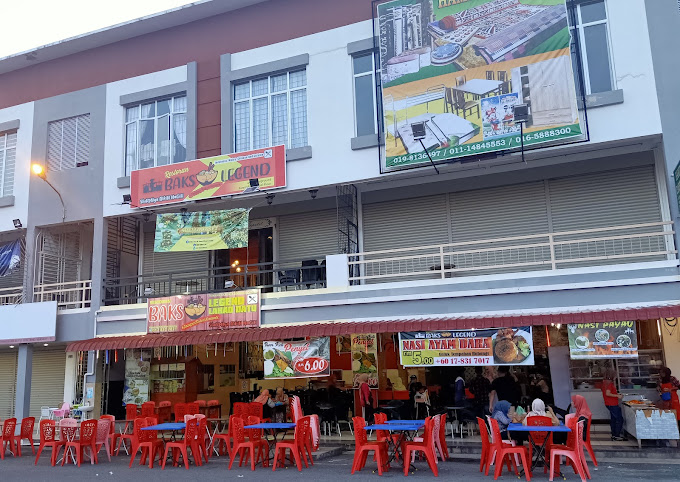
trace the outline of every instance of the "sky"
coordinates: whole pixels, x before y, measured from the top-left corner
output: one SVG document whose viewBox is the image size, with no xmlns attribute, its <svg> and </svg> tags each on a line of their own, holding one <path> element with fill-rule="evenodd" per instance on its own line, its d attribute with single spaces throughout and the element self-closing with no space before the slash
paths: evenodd
<svg viewBox="0 0 680 482">
<path fill-rule="evenodd" d="M 15 1 L 1 0 L 0 16 L 3 20 L 0 30 L 0 58 L 33 49 L 40 46 L 144 16 L 192 3 L 188 0 L 21 0 Z"/>
</svg>

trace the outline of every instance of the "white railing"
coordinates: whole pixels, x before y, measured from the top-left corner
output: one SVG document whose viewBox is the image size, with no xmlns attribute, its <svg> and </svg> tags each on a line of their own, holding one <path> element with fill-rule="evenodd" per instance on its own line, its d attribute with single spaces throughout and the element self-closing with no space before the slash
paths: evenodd
<svg viewBox="0 0 680 482">
<path fill-rule="evenodd" d="M 0 289 L 0 305 L 12 305 L 21 303 L 23 299 L 23 294 L 22 296 L 23 289 L 22 285 L 17 287 L 13 287 Z"/>
<path fill-rule="evenodd" d="M 650 223 L 511 237 L 461 242 L 440 245 L 414 246 L 396 249 L 358 253 L 348 256 L 350 282 L 387 282 L 417 279 L 428 279 L 541 270 L 555 270 L 564 268 L 635 262 L 663 260 L 676 255 L 673 242 L 672 222 L 656 222 Z"/>
<path fill-rule="evenodd" d="M 91 301 L 91 294 L 92 280 L 83 280 L 80 281 L 45 284 L 34 286 L 34 302 L 53 301 L 57 301 L 57 307 L 62 310 L 66 309 L 89 308 Z"/>
</svg>

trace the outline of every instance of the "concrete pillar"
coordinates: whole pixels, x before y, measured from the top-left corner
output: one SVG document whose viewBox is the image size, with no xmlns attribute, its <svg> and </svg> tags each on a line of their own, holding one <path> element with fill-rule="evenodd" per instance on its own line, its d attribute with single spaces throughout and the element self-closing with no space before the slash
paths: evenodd
<svg viewBox="0 0 680 482">
<path fill-rule="evenodd" d="M 24 303 L 28 303 L 33 302 L 33 292 L 35 269 L 35 249 L 36 237 L 39 231 L 39 230 L 34 227 L 29 225 L 26 231 L 25 240 L 24 266 L 23 286 L 22 293 Z"/>
<path fill-rule="evenodd" d="M 18 348 L 17 373 L 15 407 L 15 418 L 19 421 L 24 418 L 29 416 L 30 410 L 31 385 L 32 373 L 33 346 L 29 344 L 21 344 Z"/>
<path fill-rule="evenodd" d="M 76 386 L 77 382 L 76 377 L 78 360 L 78 356 L 77 352 L 67 352 L 66 355 L 65 374 L 65 378 L 63 400 L 70 402 L 77 398 L 82 394 L 76 394 Z"/>
<path fill-rule="evenodd" d="M 100 308 L 103 297 L 102 291 L 106 265 L 107 249 L 108 224 L 106 218 L 100 217 L 94 219 L 94 224 L 92 246 L 92 261 L 91 278 L 92 282 L 91 301 L 91 313 L 93 314 Z M 92 319 L 93 326 L 92 330 L 93 336 L 96 336 L 96 329 L 94 325 L 96 322 L 94 315 Z"/>
</svg>

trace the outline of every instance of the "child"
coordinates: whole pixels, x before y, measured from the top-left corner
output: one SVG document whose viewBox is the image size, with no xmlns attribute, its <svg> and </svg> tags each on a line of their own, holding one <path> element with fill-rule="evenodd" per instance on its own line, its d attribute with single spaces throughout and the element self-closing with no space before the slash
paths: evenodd
<svg viewBox="0 0 680 482">
<path fill-rule="evenodd" d="M 430 402 L 429 395 L 427 391 L 427 388 L 420 383 L 417 383 L 416 388 L 416 392 L 414 397 L 416 413 L 416 419 L 423 419 L 429 415 Z"/>
</svg>

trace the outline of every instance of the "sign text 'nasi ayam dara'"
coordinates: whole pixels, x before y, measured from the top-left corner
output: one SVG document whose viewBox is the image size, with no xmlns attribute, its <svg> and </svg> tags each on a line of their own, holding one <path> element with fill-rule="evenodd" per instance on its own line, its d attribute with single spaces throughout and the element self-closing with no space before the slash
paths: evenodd
<svg viewBox="0 0 680 482">
<path fill-rule="evenodd" d="M 183 295 L 148 299 L 147 333 L 159 333 L 197 331 L 220 331 L 241 328 L 257 328 L 260 324 L 260 290 L 248 290 L 219 293 Z"/>
<path fill-rule="evenodd" d="M 133 171 L 131 175 L 131 207 L 145 207 L 255 192 L 261 190 L 286 187 L 286 171 L 285 146 L 281 145 L 244 152 L 217 156 L 175 164 Z M 257 180 L 257 187 L 251 187 L 252 180 Z"/>
</svg>

